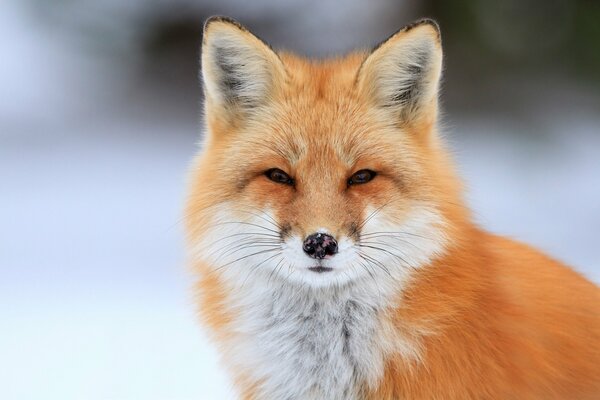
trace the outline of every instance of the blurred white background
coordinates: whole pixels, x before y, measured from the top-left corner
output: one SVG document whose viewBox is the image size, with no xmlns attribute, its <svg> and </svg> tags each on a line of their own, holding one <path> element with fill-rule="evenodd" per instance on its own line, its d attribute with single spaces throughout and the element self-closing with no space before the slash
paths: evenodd
<svg viewBox="0 0 600 400">
<path fill-rule="evenodd" d="M 187 168 L 199 140 L 201 90 L 196 77 L 203 19 L 215 13 L 234 16 L 275 46 L 318 56 L 337 54 L 356 47 L 369 47 L 412 20 L 426 15 L 440 20 L 446 49 L 446 75 L 443 95 L 445 132 L 469 188 L 468 198 L 480 223 L 490 230 L 530 242 L 600 283 L 600 87 L 599 78 L 600 8 L 592 2 L 460 1 L 451 6 L 441 1 L 347 1 L 342 8 L 335 1 L 151 1 L 80 1 L 6 0 L 0 4 L 0 270 L 0 399 L 225 399 L 231 396 L 226 378 L 195 317 L 191 278 L 185 271 L 181 218 Z"/>
</svg>

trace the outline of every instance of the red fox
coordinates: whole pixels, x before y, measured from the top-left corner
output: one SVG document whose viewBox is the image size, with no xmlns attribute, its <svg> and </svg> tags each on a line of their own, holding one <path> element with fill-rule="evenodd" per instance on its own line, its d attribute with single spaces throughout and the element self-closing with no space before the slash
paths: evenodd
<svg viewBox="0 0 600 400">
<path fill-rule="evenodd" d="M 438 132 L 438 93 L 442 64 L 441 35 L 437 23 L 425 18 L 401 29 L 369 52 L 356 52 L 341 58 L 316 61 L 276 51 L 238 23 L 222 16 L 206 21 L 201 58 L 205 100 L 206 134 L 192 170 L 186 209 L 186 226 L 191 263 L 199 278 L 197 288 L 202 318 L 242 399 L 520 399 L 600 399 L 600 289 L 573 270 L 526 245 L 485 232 L 474 223 L 463 200 L 461 184 Z"/>
</svg>

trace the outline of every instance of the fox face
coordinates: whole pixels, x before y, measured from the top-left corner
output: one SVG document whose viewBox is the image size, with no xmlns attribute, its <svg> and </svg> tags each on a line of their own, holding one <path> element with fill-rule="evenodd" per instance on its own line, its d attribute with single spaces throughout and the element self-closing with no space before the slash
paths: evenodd
<svg viewBox="0 0 600 400">
<path fill-rule="evenodd" d="M 276 53 L 270 47 L 233 21 L 214 17 L 206 24 L 202 54 L 202 75 L 204 84 L 206 132 L 200 153 L 194 165 L 186 220 L 193 257 L 210 271 L 230 281 L 242 284 L 252 277 L 264 277 L 269 284 L 276 281 L 322 288 L 372 282 L 381 290 L 405 281 L 412 272 L 443 251 L 449 229 L 449 202 L 458 190 L 436 132 L 437 96 L 442 60 L 439 30 L 433 21 L 423 20 L 396 33 L 371 52 L 357 52 L 342 58 L 325 61 L 310 61 L 285 53 Z"/>
</svg>

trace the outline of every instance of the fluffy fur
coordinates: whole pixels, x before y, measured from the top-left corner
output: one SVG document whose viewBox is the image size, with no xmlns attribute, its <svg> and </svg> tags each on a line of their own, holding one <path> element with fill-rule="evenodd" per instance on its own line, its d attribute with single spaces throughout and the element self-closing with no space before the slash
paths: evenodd
<svg viewBox="0 0 600 400">
<path fill-rule="evenodd" d="M 520 243 L 486 233 L 474 225 L 462 199 L 461 186 L 437 132 L 437 94 L 442 65 L 440 31 L 433 21 L 423 20 L 402 29 L 369 53 L 358 52 L 339 59 L 313 61 L 274 51 L 236 22 L 219 16 L 206 22 L 202 54 L 206 131 L 202 149 L 192 169 L 186 219 L 191 262 L 197 274 L 200 312 L 243 399 L 594 399 L 600 397 L 600 290 L 573 270 Z M 317 231 L 337 238 L 340 252 L 318 264 L 333 270 L 319 274 L 308 269 L 317 262 L 302 252 L 303 238 Z M 371 182 L 349 186 L 351 174 L 364 168 L 378 172 Z M 264 173 L 271 168 L 279 168 L 293 178 L 293 185 L 272 182 Z"/>
</svg>

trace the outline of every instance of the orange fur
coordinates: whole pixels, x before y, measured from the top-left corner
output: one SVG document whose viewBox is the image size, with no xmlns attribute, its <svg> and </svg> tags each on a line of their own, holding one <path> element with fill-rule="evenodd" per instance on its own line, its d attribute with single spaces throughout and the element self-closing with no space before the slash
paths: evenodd
<svg viewBox="0 0 600 400">
<path fill-rule="evenodd" d="M 421 364 L 408 366 L 404 360 L 396 358 L 388 360 L 386 375 L 380 386 L 366 397 L 374 399 L 467 399 L 595 399 L 600 392 L 598 340 L 600 336 L 599 311 L 600 297 L 598 288 L 568 268 L 524 245 L 467 227 L 465 235 L 453 251 L 427 268 L 404 294 L 400 307 L 391 318 L 400 327 L 428 324 L 437 325 L 437 333 L 425 339 L 422 345 L 426 350 Z"/>
<path fill-rule="evenodd" d="M 410 359 L 397 352 L 386 357 L 384 374 L 374 387 L 359 382 L 364 399 L 600 399 L 600 290 L 576 272 L 525 245 L 484 232 L 475 226 L 462 199 L 462 187 L 436 131 L 437 101 L 427 102 L 417 117 L 404 120 L 374 106 L 373 97 L 360 88 L 369 84 L 356 79 L 369 54 L 361 52 L 337 59 L 313 62 L 284 52 L 276 57 L 284 68 L 274 76 L 268 102 L 254 111 L 226 114 L 208 95 L 206 109 L 207 138 L 193 168 L 186 214 L 188 237 L 191 247 L 204 235 L 215 210 L 224 200 L 259 209 L 270 208 L 276 220 L 303 237 L 324 225 L 337 236 L 346 233 L 349 226 L 364 219 L 367 206 L 381 207 L 393 200 L 386 212 L 390 218 L 403 219 L 417 202 L 431 204 L 442 214 L 447 244 L 443 253 L 413 273 L 405 288 L 397 293 L 394 307 L 385 311 L 385 318 L 392 328 L 391 337 L 409 337 L 421 351 L 418 359 Z M 205 324 L 209 327 L 217 344 L 225 345 L 236 338 L 233 325 L 240 310 L 227 308 L 231 289 L 206 261 L 193 261 L 199 275 L 200 307 Z M 243 399 L 256 399 L 260 383 L 252 380 L 245 371 L 230 367 Z M 276 166 L 297 178 L 297 187 L 278 186 L 261 175 L 263 171 Z M 365 168 L 379 171 L 377 178 L 368 184 L 347 189 L 344 183 L 351 172 Z M 395 35 L 389 40 L 405 40 L 418 26 Z M 213 29 L 239 29 L 241 35 L 253 36 L 240 26 L 218 27 Z M 211 25 L 230 25 L 228 21 L 216 20 Z"/>
</svg>

